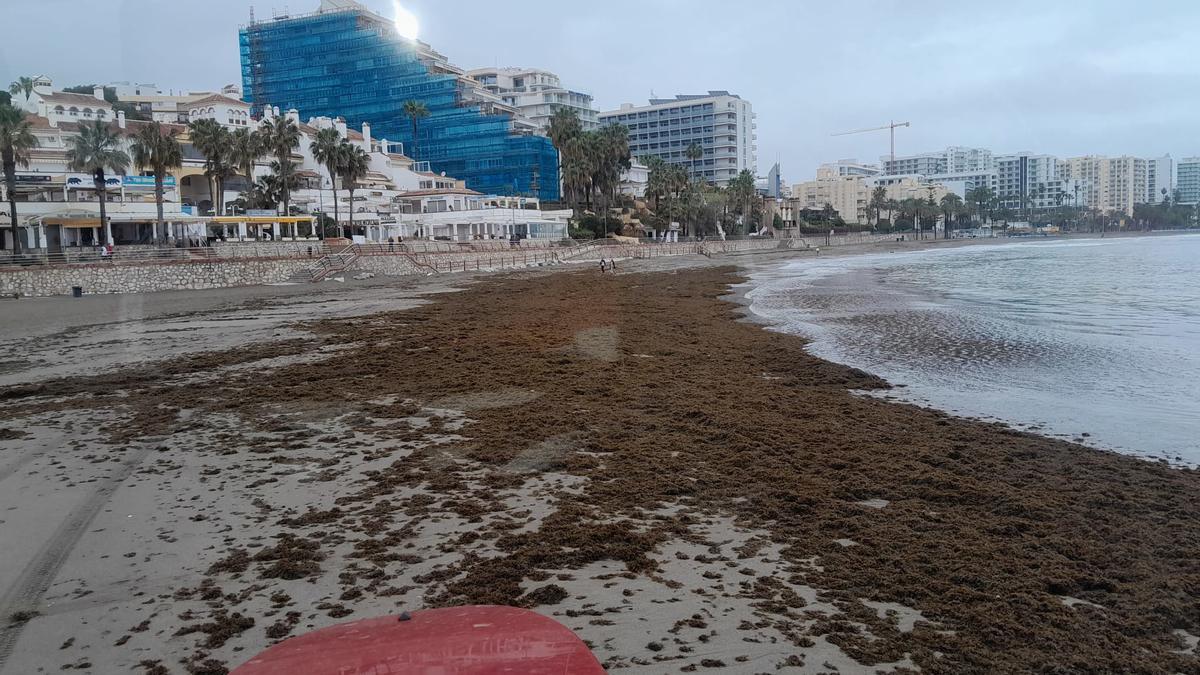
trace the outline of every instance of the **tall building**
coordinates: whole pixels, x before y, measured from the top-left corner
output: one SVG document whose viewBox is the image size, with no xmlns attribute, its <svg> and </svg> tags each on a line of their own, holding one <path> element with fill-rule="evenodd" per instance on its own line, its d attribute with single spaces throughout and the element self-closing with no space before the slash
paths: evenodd
<svg viewBox="0 0 1200 675">
<path fill-rule="evenodd" d="M 244 99 L 258 111 L 265 105 L 297 110 L 306 117 L 342 115 L 352 127 L 369 120 L 379 136 L 403 142 L 407 155 L 429 162 L 433 170 L 464 179 L 468 188 L 484 193 L 533 195 L 550 202 L 559 198 L 558 156 L 550 141 L 499 96 L 488 91 L 426 43 L 400 35 L 394 23 L 351 0 L 322 0 L 318 11 L 304 15 L 253 22 L 239 31 Z M 405 101 L 422 101 L 431 115 L 418 121 L 415 139 L 411 121 L 402 112 Z"/>
<path fill-rule="evenodd" d="M 1028 207 L 1043 206 L 1035 203 L 1039 192 L 1039 186 L 1057 178 L 1057 159 L 1049 155 L 1036 155 L 1030 152 L 1021 152 L 995 157 L 996 185 L 995 190 L 1002 206 L 1011 209 L 1019 211 Z"/>
<path fill-rule="evenodd" d="M 994 169 L 992 152 L 988 149 L 952 146 L 944 150 L 897 157 L 893 160 L 889 157 L 880 157 L 884 175 L 913 175 L 934 176 L 946 174 L 975 174 L 988 172 Z"/>
<path fill-rule="evenodd" d="M 944 153 L 936 152 L 904 156 L 897 156 L 894 160 L 886 156 L 881 158 L 881 164 L 884 175 L 918 175 L 927 176 L 947 173 L 947 162 Z"/>
<path fill-rule="evenodd" d="M 1151 203 L 1161 203 L 1166 198 L 1173 198 L 1175 187 L 1175 178 L 1173 160 L 1169 154 L 1156 158 L 1147 159 L 1147 200 Z"/>
<path fill-rule="evenodd" d="M 1193 204 L 1200 203 L 1200 157 L 1181 158 L 1178 164 L 1176 186 L 1180 203 Z"/>
<path fill-rule="evenodd" d="M 489 92 L 499 96 L 506 104 L 515 108 L 526 118 L 542 130 L 547 129 L 551 117 L 557 110 L 565 108 L 576 112 L 584 131 L 598 128 L 598 113 L 593 104 L 593 97 L 589 94 L 564 88 L 556 74 L 544 70 L 520 68 L 481 68 L 468 71 L 467 75 L 479 83 Z"/>
<path fill-rule="evenodd" d="M 872 177 L 880 174 L 879 166 L 859 163 L 856 159 L 841 159 L 836 162 L 823 164 L 818 167 L 817 174 L 818 179 L 840 176 L 857 176 Z"/>
<path fill-rule="evenodd" d="M 1135 204 L 1148 202 L 1148 163 L 1145 159 L 1128 156 L 1117 157 L 1085 156 L 1060 160 L 1058 166 L 1060 176 L 1064 178 L 1090 182 L 1086 203 L 1080 200 L 1080 205 L 1106 212 L 1118 211 L 1131 215 Z"/>
<path fill-rule="evenodd" d="M 704 179 L 717 184 L 725 184 L 743 170 L 757 174 L 755 118 L 750 102 L 726 91 L 711 91 L 702 95 L 679 95 L 672 99 L 651 99 L 646 106 L 622 105 L 620 109 L 599 114 L 600 125 L 615 123 L 628 127 L 631 153 L 637 157 L 657 156 L 670 163 L 687 166 L 693 178 Z M 686 156 L 686 151 L 695 142 L 703 151 L 703 157 L 693 161 Z"/>
</svg>

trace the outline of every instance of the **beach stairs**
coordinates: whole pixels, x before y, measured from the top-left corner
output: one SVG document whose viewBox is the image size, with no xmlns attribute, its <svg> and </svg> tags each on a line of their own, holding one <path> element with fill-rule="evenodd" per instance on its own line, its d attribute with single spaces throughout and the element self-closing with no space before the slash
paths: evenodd
<svg viewBox="0 0 1200 675">
<path fill-rule="evenodd" d="M 345 272 L 358 259 L 359 255 L 353 244 L 348 244 L 342 248 L 323 255 L 311 264 L 295 271 L 287 278 L 286 283 L 310 283 L 317 282 L 341 272 Z"/>
</svg>

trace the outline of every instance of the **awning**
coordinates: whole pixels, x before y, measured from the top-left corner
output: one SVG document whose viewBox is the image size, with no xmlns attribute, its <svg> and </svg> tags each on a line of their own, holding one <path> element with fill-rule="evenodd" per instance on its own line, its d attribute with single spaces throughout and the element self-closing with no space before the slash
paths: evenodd
<svg viewBox="0 0 1200 675">
<path fill-rule="evenodd" d="M 42 225 L 58 225 L 68 228 L 92 228 L 101 226 L 99 217 L 93 218 L 58 218 L 50 217 L 42 219 Z"/>
</svg>

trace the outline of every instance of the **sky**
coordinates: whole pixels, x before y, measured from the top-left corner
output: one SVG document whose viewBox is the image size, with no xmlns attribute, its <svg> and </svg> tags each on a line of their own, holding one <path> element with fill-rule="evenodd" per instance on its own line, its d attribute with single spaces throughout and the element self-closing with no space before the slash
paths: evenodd
<svg viewBox="0 0 1200 675">
<path fill-rule="evenodd" d="M 888 153 L 887 131 L 836 137 L 834 133 L 906 121 L 912 125 L 896 131 L 897 155 L 937 150 L 953 145 L 984 147 L 1000 153 L 1028 150 L 1063 157 L 1085 155 L 1200 156 L 1200 44 L 1195 37 L 1200 20 L 1200 3 L 1184 0 L 1046 2 L 1019 0 L 988 3 L 922 0 L 792 0 L 616 0 L 582 3 L 565 0 L 405 0 L 404 7 L 419 18 L 421 38 L 462 68 L 500 65 L 539 67 L 558 73 L 566 87 L 592 93 L 600 111 L 657 97 L 725 89 L 750 101 L 757 115 L 759 171 L 763 175 L 778 160 L 787 183 L 810 179 L 819 163 L 845 158 L 876 162 Z M 104 0 L 0 0 L 0 79 L 7 83 L 19 75 L 47 74 L 58 86 L 123 80 L 153 83 L 164 89 L 209 90 L 240 80 L 236 32 L 254 7 L 258 18 L 315 10 L 319 0 Z M 362 0 L 383 15 L 393 16 L 392 0 Z"/>
</svg>

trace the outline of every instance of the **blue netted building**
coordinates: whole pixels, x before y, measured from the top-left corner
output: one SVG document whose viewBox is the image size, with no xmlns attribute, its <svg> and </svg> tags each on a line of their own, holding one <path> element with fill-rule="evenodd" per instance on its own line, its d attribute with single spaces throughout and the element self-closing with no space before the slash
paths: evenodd
<svg viewBox="0 0 1200 675">
<path fill-rule="evenodd" d="M 315 116 L 344 117 L 352 127 L 369 121 L 375 137 L 402 142 L 407 155 L 430 163 L 432 170 L 465 180 L 468 187 L 484 193 L 538 196 L 543 201 L 559 200 L 558 154 L 547 137 L 536 135 L 536 128 L 425 43 L 400 36 L 392 22 L 352 2 L 326 0 L 316 13 L 253 22 L 239 31 L 244 98 L 258 110 L 265 105 L 298 110 L 303 118 Z M 401 110 L 407 100 L 423 101 L 431 114 L 419 120 L 417 138 L 413 139 L 411 123 Z"/>
</svg>

